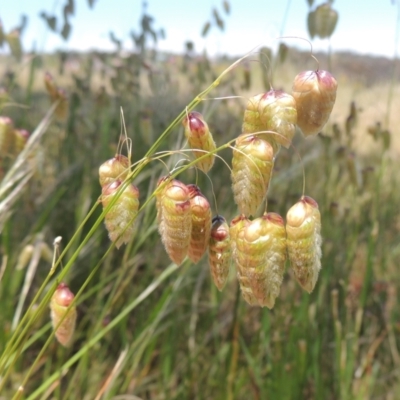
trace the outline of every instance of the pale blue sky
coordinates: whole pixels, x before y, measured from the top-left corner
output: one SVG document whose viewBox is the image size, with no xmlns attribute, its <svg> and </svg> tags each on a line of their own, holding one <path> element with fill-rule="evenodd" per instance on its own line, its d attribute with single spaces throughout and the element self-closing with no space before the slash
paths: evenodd
<svg viewBox="0 0 400 400">
<path fill-rule="evenodd" d="M 202 51 L 206 46 L 210 54 L 220 54 L 241 55 L 260 45 L 272 46 L 276 37 L 280 35 L 286 7 L 290 5 L 289 12 L 283 34 L 289 36 L 299 36 L 307 38 L 306 21 L 308 10 L 307 0 L 230 0 L 231 12 L 227 17 L 222 11 L 222 0 L 199 0 L 195 2 L 188 0 L 148 0 L 148 11 L 155 19 L 155 27 L 164 27 L 168 38 L 159 42 L 158 48 L 180 52 L 186 40 L 194 40 L 197 51 Z M 117 37 L 124 39 L 125 48 L 132 46 L 129 34 L 131 29 L 138 30 L 142 0 L 97 0 L 93 10 L 89 9 L 87 0 L 76 0 L 76 15 L 71 18 L 73 29 L 69 42 L 65 42 L 56 35 L 47 31 L 44 22 L 38 15 L 41 10 L 61 16 L 62 7 L 66 0 L 0 0 L 0 17 L 6 32 L 18 24 L 22 13 L 29 15 L 29 22 L 23 36 L 24 49 L 29 50 L 35 45 L 38 50 L 50 51 L 56 48 L 86 50 L 92 48 L 108 50 L 113 48 L 108 35 L 109 31 L 113 30 Z M 391 0 L 335 0 L 333 6 L 339 13 L 339 22 L 331 40 L 332 50 L 348 50 L 392 57 L 395 50 L 395 36 L 397 16 L 397 6 L 393 5 Z M 204 22 L 210 19 L 213 6 L 217 8 L 225 18 L 226 26 L 225 32 L 221 33 L 218 29 L 212 29 L 208 37 L 204 40 L 200 34 Z M 329 41 L 316 39 L 313 43 L 316 49 L 326 49 Z M 289 40 L 288 44 L 303 48 L 308 48 L 306 43 L 299 40 Z M 315 0 L 314 4 L 322 4 L 322 0 Z"/>
</svg>

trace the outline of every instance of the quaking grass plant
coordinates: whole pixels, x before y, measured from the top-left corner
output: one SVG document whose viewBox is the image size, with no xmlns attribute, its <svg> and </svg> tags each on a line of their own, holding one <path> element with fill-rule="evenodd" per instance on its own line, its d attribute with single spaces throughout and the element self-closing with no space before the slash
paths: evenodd
<svg viewBox="0 0 400 400">
<path fill-rule="evenodd" d="M 82 253 L 87 252 L 99 231 L 104 230 L 103 222 L 133 183 L 137 184 L 158 163 L 176 155 L 186 158 L 193 150 L 158 151 L 171 133 L 241 60 L 239 60 L 188 105 L 139 161 L 126 163 L 118 151 L 113 160 L 121 161 L 122 166 L 116 173 L 105 170 L 111 181 L 101 180 L 102 187 L 118 182 L 116 190 L 108 202 L 100 195 L 97 204 L 84 216 L 82 224 L 60 255 L 9 338 L 7 346 L 0 359 L 1 389 L 15 398 L 45 398 L 53 394 L 61 398 L 84 398 L 84 393 L 94 398 L 112 398 L 123 393 L 136 393 L 146 399 L 148 391 L 156 398 L 201 398 L 203 392 L 213 392 L 216 398 L 245 398 L 250 386 L 259 397 L 291 398 L 300 392 L 311 398 L 329 397 L 333 393 L 345 394 L 352 382 L 352 368 L 343 365 L 343 358 L 354 368 L 358 360 L 344 350 L 349 341 L 343 331 L 345 324 L 355 335 L 351 346 L 367 356 L 360 342 L 363 308 L 366 298 L 364 293 L 353 325 L 350 310 L 345 322 L 340 314 L 339 295 L 332 288 L 330 278 L 335 265 L 328 257 L 322 264 L 320 281 L 311 296 L 296 292 L 293 279 L 287 278 L 273 313 L 260 312 L 260 302 L 268 307 L 275 300 L 276 290 L 266 295 L 262 292 L 263 268 L 257 267 L 263 254 L 260 249 L 268 249 L 268 258 L 280 265 L 284 255 L 280 248 L 286 239 L 280 233 L 278 242 L 270 243 L 268 231 L 282 231 L 283 217 L 267 213 L 258 218 L 266 187 L 261 196 L 245 196 L 255 215 L 239 215 L 236 221 L 239 229 L 235 234 L 223 224 L 220 234 L 210 233 L 210 267 L 214 268 L 218 289 L 226 283 L 226 254 L 240 254 L 238 270 L 241 290 L 256 307 L 248 307 L 241 299 L 240 290 L 232 297 L 226 289 L 223 294 L 229 298 L 218 309 L 219 296 L 210 290 L 214 307 L 209 307 L 202 291 L 208 270 L 196 270 L 190 261 L 183 261 L 180 267 L 175 263 L 146 275 L 142 270 L 140 249 L 156 230 L 154 202 L 159 201 L 155 176 L 138 210 L 129 214 L 125 226 L 91 271 L 75 294 L 74 299 L 52 331 L 49 319 L 49 305 L 58 287 L 74 273 L 73 267 Z M 314 200 L 303 196 L 289 223 L 295 228 L 302 226 L 300 247 L 292 246 L 294 264 L 303 263 L 318 275 L 318 248 L 321 244 Z M 94 315 L 83 314 L 77 325 L 70 348 L 64 349 L 57 345 L 54 336 L 72 310 L 88 303 L 99 305 Z M 216 155 L 236 145 L 234 139 L 213 150 L 202 151 L 196 147 L 196 159 L 177 168 L 172 168 L 167 180 L 180 179 L 183 172 L 210 158 L 210 152 Z M 321 348 L 328 352 L 327 341 L 333 338 L 336 344 L 334 352 L 336 368 L 334 378 L 327 378 L 319 368 Z M 113 249 L 133 222 L 136 226 L 119 252 L 124 251 L 120 264 L 115 265 L 111 256 Z M 258 179 L 259 169 L 252 153 L 241 160 L 242 169 L 251 178 Z M 330 337 L 328 324 L 319 325 L 323 318 L 327 319 L 325 292 L 331 294 L 335 329 Z M 250 136 L 250 143 L 257 142 L 262 135 L 275 134 L 256 121 L 258 128 L 250 132 L 242 132 L 241 140 Z M 357 384 L 365 388 L 377 376 L 375 372 L 363 375 L 368 368 L 368 360 L 356 371 L 365 379 Z M 92 355 L 106 359 L 108 351 L 118 348 L 114 364 L 92 364 Z M 135 314 L 133 325 L 127 318 L 151 299 L 153 307 L 144 311 L 145 317 Z M 338 195 L 328 185 L 318 201 L 321 205 Z M 29 367 L 20 375 L 15 374 L 20 363 L 29 356 Z M 328 226 L 339 234 L 344 230 L 332 218 Z M 368 249 L 368 269 L 372 266 L 373 240 Z M 188 312 L 181 314 L 180 305 L 187 296 Z M 177 359 L 183 347 L 190 353 L 186 357 Z M 255 273 L 245 268 L 240 271 L 240 265 L 250 263 Z M 122 337 L 121 345 L 117 346 L 114 339 L 116 332 Z M 293 369 L 296 373 L 288 384 L 287 373 Z M 242 156 L 248 148 L 236 147 L 236 151 Z M 85 323 L 90 326 L 84 334 L 79 329 Z M 177 337 L 187 339 L 187 345 L 182 346 Z M 103 294 L 110 285 L 109 297 L 102 299 Z M 212 360 L 203 371 L 204 358 Z M 222 386 L 213 376 L 224 377 Z M 100 209 L 100 202 L 104 209 L 97 218 L 96 209 Z M 346 256 L 350 259 L 354 253 L 351 248 Z M 316 279 L 314 274 L 311 280 L 311 291 Z M 361 232 L 363 228 L 360 223 L 354 228 Z M 322 237 L 326 225 L 322 217 Z M 293 229 L 292 241 L 299 230 Z M 245 178 L 240 189 L 246 190 Z M 226 247 L 227 237 L 233 243 Z M 278 269 L 276 283 L 281 280 Z M 255 276 L 258 286 L 251 284 Z M 308 206 L 313 210 L 309 219 Z M 187 337 L 177 331 L 187 331 Z M 127 298 L 126 289 L 133 293 Z M 257 205 L 251 204 L 257 197 Z M 351 232 L 343 231 L 351 238 Z M 159 364 L 156 373 L 153 366 Z M 252 384 L 247 383 L 250 374 Z M 221 247 L 214 240 L 220 240 Z"/>
</svg>

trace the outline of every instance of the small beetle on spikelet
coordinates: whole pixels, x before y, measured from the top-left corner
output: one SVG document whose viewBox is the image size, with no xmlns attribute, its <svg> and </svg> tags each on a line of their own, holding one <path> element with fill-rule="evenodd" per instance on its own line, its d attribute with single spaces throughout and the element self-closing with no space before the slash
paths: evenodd
<svg viewBox="0 0 400 400">
<path fill-rule="evenodd" d="M 237 253 L 238 265 L 242 266 L 241 270 L 241 274 L 247 278 L 247 282 L 261 307 L 265 306 L 272 309 L 279 294 L 283 278 L 286 256 L 286 233 L 283 218 L 275 213 L 266 213 L 261 217 L 253 220 L 242 230 L 242 240 L 237 240 Z"/>
<path fill-rule="evenodd" d="M 186 185 L 189 190 L 190 205 L 192 220 L 191 237 L 188 252 L 188 257 L 192 262 L 196 263 L 200 260 L 207 249 L 210 238 L 211 226 L 211 210 L 209 202 L 201 192 L 199 186 L 192 184 Z"/>
<path fill-rule="evenodd" d="M 221 292 L 224 287 L 229 274 L 231 258 L 231 243 L 229 227 L 224 217 L 218 215 L 212 219 L 212 224 L 209 245 L 209 264 L 211 273 L 214 283 Z"/>
<path fill-rule="evenodd" d="M 274 163 L 274 154 L 272 146 L 264 140 L 252 135 L 242 135 L 237 138 L 233 152 L 232 165 L 232 171 L 231 175 L 233 186 L 234 199 L 239 208 L 239 212 L 247 216 L 254 215 L 261 204 L 267 193 L 268 188 Z"/>
<path fill-rule="evenodd" d="M 76 320 L 77 314 L 75 305 L 68 309 L 74 298 L 74 295 L 65 283 L 60 283 L 58 286 L 51 299 L 50 305 L 51 315 L 51 319 L 56 338 L 62 345 L 66 347 L 70 345 L 73 334 L 75 330 Z"/>
<path fill-rule="evenodd" d="M 297 117 L 296 102 L 292 96 L 280 90 L 271 90 L 261 96 L 259 103 L 259 110 L 260 120 L 265 127 L 266 130 L 275 132 L 279 135 L 273 134 L 265 134 L 260 136 L 262 139 L 268 136 L 277 143 L 289 149 L 289 147 L 296 130 Z"/>
<path fill-rule="evenodd" d="M 132 184 L 128 184 L 115 202 L 111 207 L 105 216 L 105 224 L 108 231 L 110 240 L 115 243 L 116 247 L 118 248 L 123 244 L 127 244 L 132 238 L 134 234 L 135 228 L 133 221 L 139 209 L 139 191 L 137 187 Z M 114 182 L 108 185 L 104 185 L 102 189 L 102 200 L 103 208 L 107 207 L 117 193 L 120 187 L 123 182 L 120 180 L 115 180 Z"/>
<path fill-rule="evenodd" d="M 99 181 L 101 186 L 108 185 L 115 181 L 117 179 L 123 182 L 127 177 L 129 173 L 129 160 L 125 155 L 117 154 L 112 158 L 103 163 L 99 168 Z"/>
<path fill-rule="evenodd" d="M 189 190 L 185 184 L 175 179 L 172 180 L 163 185 L 163 177 L 160 183 L 161 194 L 157 195 L 158 206 L 160 211 L 158 215 L 159 223 L 159 232 L 167 253 L 172 261 L 179 265 L 182 263 L 188 252 L 191 236 L 192 219 L 189 195 Z"/>
<path fill-rule="evenodd" d="M 308 196 L 304 196 L 296 204 L 289 209 L 286 220 L 287 244 L 289 259 L 295 276 L 298 282 L 307 292 L 311 293 L 315 286 L 321 266 L 321 248 L 322 240 L 320 231 L 321 229 L 321 220 L 317 202 Z"/>
<path fill-rule="evenodd" d="M 241 264 L 239 258 L 239 253 L 238 249 L 240 245 L 239 243 L 243 240 L 243 233 L 245 229 L 251 222 L 243 213 L 233 219 L 230 224 L 231 247 L 232 251 L 232 258 L 236 267 L 237 272 L 237 276 L 242 294 L 243 297 L 246 302 L 251 305 L 258 305 L 258 301 L 252 289 L 248 278 L 245 273 L 246 266 Z"/>
<path fill-rule="evenodd" d="M 322 129 L 328 120 L 334 105 L 336 97 L 337 85 L 337 80 L 328 72 L 321 69 L 316 71 L 304 71 L 300 73 L 295 77 L 293 85 L 293 96 L 296 102 L 297 114 L 297 124 L 305 136 L 317 135 Z"/>
<path fill-rule="evenodd" d="M 192 111 L 182 121 L 184 128 L 185 135 L 188 141 L 189 145 L 193 150 L 195 157 L 199 158 L 203 156 L 208 152 L 214 151 L 217 148 L 208 126 L 202 115 L 198 112 Z M 208 156 L 196 163 L 197 167 L 206 173 L 212 168 L 215 158 L 215 154 L 209 154 Z M 203 151 L 196 151 L 196 149 L 201 150 Z"/>
</svg>

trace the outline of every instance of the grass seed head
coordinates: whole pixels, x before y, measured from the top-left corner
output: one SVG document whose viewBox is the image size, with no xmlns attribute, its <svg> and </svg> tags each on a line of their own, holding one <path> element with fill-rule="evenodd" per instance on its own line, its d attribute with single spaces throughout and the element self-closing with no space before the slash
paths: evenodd
<svg viewBox="0 0 400 400">
<path fill-rule="evenodd" d="M 214 283 L 221 292 L 224 287 L 229 274 L 231 258 L 231 245 L 230 230 L 225 218 L 219 215 L 213 218 L 212 223 L 209 245 L 209 264 L 211 273 Z"/>
<path fill-rule="evenodd" d="M 320 37 L 321 39 L 328 38 L 332 35 L 334 31 L 337 24 L 338 18 L 338 12 L 331 8 L 331 3 L 327 2 L 320 5 L 315 9 L 314 14 L 314 25 L 315 35 Z"/>
<path fill-rule="evenodd" d="M 328 120 L 336 99 L 337 83 L 336 79 L 328 72 L 323 70 L 316 71 L 305 71 L 300 73 L 295 77 L 293 85 L 293 96 L 296 102 L 297 114 L 297 124 L 305 136 L 317 135 L 322 129 Z"/>
<path fill-rule="evenodd" d="M 117 154 L 116 156 L 108 160 L 101 165 L 99 169 L 99 181 L 101 186 L 109 185 L 116 180 L 124 181 L 127 177 L 129 173 L 129 160 L 125 155 Z"/>
<path fill-rule="evenodd" d="M 237 276 L 239 283 L 242 295 L 245 301 L 250 305 L 254 305 L 254 306 L 259 304 L 250 284 L 248 278 L 245 273 L 246 265 L 241 264 L 242 259 L 239 258 L 239 247 L 241 246 L 241 242 L 244 240 L 243 233 L 247 226 L 248 226 L 252 223 L 243 213 L 232 220 L 230 226 L 231 245 L 232 253 L 232 258 L 236 267 L 237 272 Z"/>
<path fill-rule="evenodd" d="M 183 262 L 188 252 L 191 238 L 191 234 L 192 220 L 189 194 L 189 190 L 186 185 L 175 179 L 171 179 L 164 187 L 160 195 L 159 206 L 161 210 L 160 214 L 159 229 L 160 234 L 167 253 L 172 261 L 179 265 Z"/>
<path fill-rule="evenodd" d="M 217 148 L 207 123 L 200 112 L 192 111 L 182 121 L 184 128 L 185 135 L 191 148 L 196 158 L 199 158 L 203 156 L 208 152 L 213 151 Z M 196 163 L 199 169 L 206 173 L 212 168 L 215 158 L 215 154 L 211 154 Z M 203 151 L 195 151 L 199 149 Z"/>
<path fill-rule="evenodd" d="M 15 129 L 13 132 L 15 141 L 14 146 L 14 150 L 13 148 L 14 155 L 18 155 L 24 148 L 26 143 L 29 138 L 30 134 L 27 130 L 23 129 Z"/>
<path fill-rule="evenodd" d="M 300 285 L 308 292 L 311 293 L 315 286 L 321 266 L 321 248 L 322 240 L 320 231 L 321 229 L 321 220 L 317 202 L 308 196 L 304 196 L 301 200 L 291 207 L 287 213 L 286 229 L 287 235 L 287 245 L 289 258 L 295 277 Z"/>
<path fill-rule="evenodd" d="M 104 219 L 106 227 L 108 231 L 110 240 L 115 243 L 116 247 L 118 248 L 123 244 L 127 244 L 132 239 L 135 230 L 135 226 L 133 222 L 138 212 L 139 206 L 139 191 L 137 187 L 132 184 L 128 184 L 121 194 L 106 214 Z M 102 191 L 102 200 L 103 208 L 106 208 L 117 193 L 122 183 L 120 180 L 115 180 L 113 183 L 103 186 Z"/>
<path fill-rule="evenodd" d="M 270 90 L 261 97 L 259 103 L 259 112 L 260 120 L 266 130 L 272 131 L 277 133 L 280 135 L 266 134 L 259 136 L 262 138 L 268 137 L 268 141 L 273 141 L 287 148 L 289 147 L 296 130 L 297 117 L 296 102 L 292 96 L 280 90 Z"/>
<path fill-rule="evenodd" d="M 200 260 L 207 249 L 210 238 L 211 226 L 211 208 L 209 203 L 205 196 L 201 192 L 198 186 L 190 183 L 187 187 L 189 190 L 190 205 L 192 221 L 190 245 L 188 251 L 188 257 L 192 262 L 196 263 Z"/>
<path fill-rule="evenodd" d="M 74 295 L 65 283 L 60 283 L 58 286 L 51 299 L 50 306 L 53 329 L 56 329 L 55 335 L 60 344 L 66 347 L 70 344 L 75 329 L 77 313 L 74 305 L 68 311 L 68 308 L 74 299 Z"/>
<path fill-rule="evenodd" d="M 274 154 L 272 146 L 266 141 L 255 136 L 251 135 L 242 135 L 237 138 L 233 153 L 231 178 L 232 178 L 234 197 L 235 201 L 239 208 L 240 213 L 247 215 L 245 216 L 255 215 L 258 209 L 267 193 L 274 162 Z"/>
<path fill-rule="evenodd" d="M 255 219 L 243 228 L 241 239 L 237 241 L 237 253 L 238 263 L 241 275 L 245 277 L 242 281 L 249 285 L 260 306 L 263 307 L 273 308 L 276 299 L 279 294 L 284 272 L 286 256 L 286 233 L 283 220 L 278 214 L 273 213 L 269 213 Z"/>
</svg>

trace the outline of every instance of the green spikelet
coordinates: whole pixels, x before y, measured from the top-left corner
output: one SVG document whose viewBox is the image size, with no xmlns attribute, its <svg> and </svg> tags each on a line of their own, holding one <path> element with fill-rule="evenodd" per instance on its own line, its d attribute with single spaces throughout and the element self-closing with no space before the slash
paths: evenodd
<svg viewBox="0 0 400 400">
<path fill-rule="evenodd" d="M 167 253 L 172 261 L 179 265 L 183 262 L 188 252 L 191 236 L 192 219 L 189 195 L 189 190 L 185 184 L 175 179 L 173 179 L 165 185 L 160 196 L 159 205 L 161 211 L 159 214 L 159 232 Z"/>
<path fill-rule="evenodd" d="M 241 265 L 239 258 L 239 253 L 238 249 L 243 238 L 243 233 L 245 228 L 252 222 L 242 214 L 232 219 L 230 226 L 231 245 L 232 253 L 232 258 L 235 264 L 237 271 L 237 276 L 243 297 L 246 302 L 251 305 L 258 305 L 258 300 L 254 294 L 248 278 L 245 273 L 246 265 Z"/>
<path fill-rule="evenodd" d="M 201 192 L 198 186 L 190 184 L 186 186 L 189 190 L 189 194 L 191 214 L 192 222 L 190 243 L 188 251 L 188 257 L 192 262 L 196 263 L 200 260 L 207 249 L 210 238 L 211 226 L 211 210 L 209 202 Z"/>
<path fill-rule="evenodd" d="M 14 128 L 13 121 L 8 117 L 0 116 L 0 158 L 10 155 L 14 146 L 15 137 L 13 132 Z"/>
<path fill-rule="evenodd" d="M 53 295 L 50 302 L 51 318 L 53 329 L 56 329 L 55 335 L 60 344 L 66 347 L 70 345 L 75 328 L 77 314 L 75 305 L 73 306 L 68 310 L 67 310 L 74 298 L 74 295 L 65 283 L 60 283 Z"/>
<path fill-rule="evenodd" d="M 278 133 L 278 135 L 270 134 L 261 135 L 261 138 L 268 139 L 269 142 L 273 141 L 287 148 L 289 147 L 296 130 L 297 117 L 296 102 L 292 96 L 280 90 L 271 90 L 261 96 L 259 103 L 259 110 L 260 120 L 266 130 L 272 131 Z"/>
<path fill-rule="evenodd" d="M 209 245 L 209 264 L 211 273 L 214 283 L 221 292 L 226 283 L 229 273 L 231 257 L 231 243 L 229 227 L 225 219 L 221 216 L 218 215 L 212 219 L 212 224 Z"/>
<path fill-rule="evenodd" d="M 259 218 L 254 219 L 242 230 L 241 240 L 237 240 L 237 253 L 238 265 L 242 265 L 241 274 L 246 278 L 249 285 L 260 306 L 263 307 L 273 308 L 276 299 L 279 294 L 281 285 L 283 278 L 286 255 L 286 234 L 283 219 L 278 214 L 272 213 L 268 213 Z"/>
<path fill-rule="evenodd" d="M 208 125 L 201 114 L 195 111 L 191 111 L 183 121 L 185 135 L 191 148 L 196 158 L 199 158 L 203 156 L 208 152 L 216 150 L 216 145 L 210 132 Z M 215 158 L 215 154 L 210 154 L 195 165 L 204 172 L 207 173 L 213 166 Z M 196 151 L 196 149 L 201 150 L 203 151 Z"/>
<path fill-rule="evenodd" d="M 135 230 L 134 219 L 137 214 L 139 207 L 139 191 L 137 187 L 132 184 L 128 184 L 127 186 L 110 209 L 105 216 L 105 224 L 108 231 L 110 240 L 115 243 L 116 247 L 118 248 L 123 244 L 127 244 L 132 239 Z M 123 182 L 119 180 L 115 180 L 113 183 L 103 186 L 102 191 L 102 200 L 103 208 L 106 208 L 117 193 L 119 188 Z"/>
<path fill-rule="evenodd" d="M 116 156 L 108 160 L 102 164 L 99 168 L 99 181 L 101 186 L 109 185 L 117 179 L 123 182 L 127 177 L 129 173 L 129 159 L 121 154 L 117 154 Z"/>
<path fill-rule="evenodd" d="M 287 213 L 286 229 L 287 235 L 287 244 L 289 259 L 295 276 L 298 282 L 307 292 L 311 293 L 315 286 L 321 266 L 321 248 L 322 240 L 320 232 L 321 228 L 321 220 L 317 202 L 308 196 L 304 196 L 301 200 L 291 207 Z"/>
<path fill-rule="evenodd" d="M 328 120 L 334 105 L 336 97 L 337 85 L 337 80 L 328 72 L 321 69 L 316 71 L 305 71 L 300 73 L 295 77 L 293 85 L 293 96 L 296 102 L 297 116 L 297 124 L 305 136 L 317 135 L 322 129 Z"/>
<path fill-rule="evenodd" d="M 257 210 L 267 193 L 274 162 L 274 155 L 272 147 L 269 143 L 253 135 L 240 135 L 236 141 L 233 153 L 231 178 L 232 178 L 234 198 L 239 208 L 240 213 L 247 215 L 245 216 L 255 215 Z"/>
</svg>

